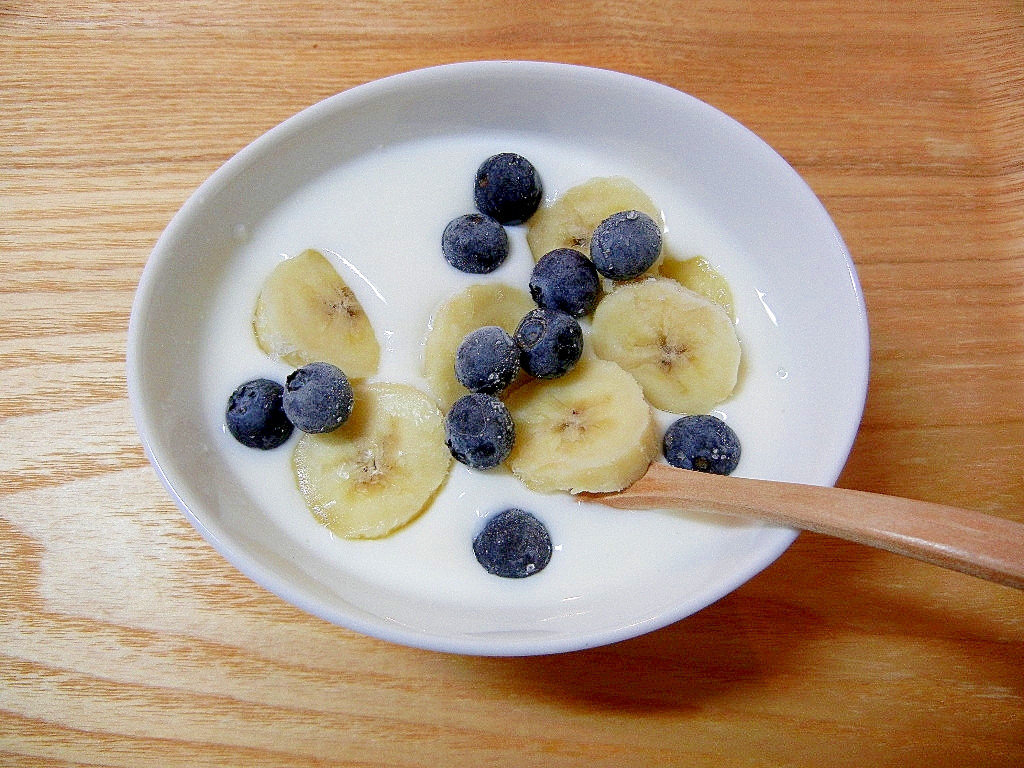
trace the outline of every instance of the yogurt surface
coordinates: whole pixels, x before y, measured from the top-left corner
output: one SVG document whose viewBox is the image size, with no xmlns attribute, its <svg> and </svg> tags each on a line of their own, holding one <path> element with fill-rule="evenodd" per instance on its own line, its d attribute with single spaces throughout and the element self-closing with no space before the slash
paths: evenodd
<svg viewBox="0 0 1024 768">
<path fill-rule="evenodd" d="M 525 240 L 526 226 L 509 227 L 510 259 L 490 275 L 465 275 L 451 268 L 440 253 L 441 232 L 453 217 L 473 211 L 472 183 L 477 166 L 489 155 L 510 150 L 526 156 L 541 173 L 546 202 L 592 176 L 628 176 L 662 208 L 666 225 L 665 245 L 678 257 L 702 255 L 726 277 L 733 291 L 743 359 L 737 392 L 716 410 L 739 434 L 744 450 L 737 474 L 756 477 L 772 475 L 774 441 L 786 428 L 786 401 L 802 372 L 790 362 L 754 254 L 744 253 L 702 212 L 698 200 L 684 189 L 672 188 L 654 167 L 644 167 L 539 136 L 509 132 L 427 138 L 385 147 L 325 171 L 260 221 L 235 224 L 237 251 L 223 275 L 203 341 L 202 401 L 211 439 L 268 518 L 309 557 L 297 565 L 322 581 L 355 581 L 430 604 L 528 611 L 539 622 L 592 608 L 604 593 L 644 590 L 650 582 L 672 578 L 678 567 L 719 569 L 721 552 L 758 535 L 759 528 L 697 513 L 629 512 L 578 501 L 567 494 L 538 494 L 527 489 L 504 468 L 481 472 L 453 463 L 452 473 L 430 507 L 409 525 L 384 540 L 350 541 L 335 536 L 309 513 L 294 481 L 290 459 L 294 440 L 265 454 L 237 444 L 223 426 L 227 396 L 242 382 L 263 375 L 282 382 L 292 368 L 264 355 L 250 330 L 253 307 L 263 281 L 279 261 L 312 247 L 323 253 L 357 295 L 371 321 L 381 345 L 380 369 L 371 380 L 407 383 L 431 393 L 421 372 L 423 343 L 434 310 L 445 299 L 475 282 L 503 282 L 526 290 L 533 260 Z M 513 505 L 533 512 L 550 529 L 555 550 L 546 570 L 527 579 L 509 580 L 489 575 L 475 560 L 470 543 L 487 517 Z M 663 428 L 676 417 L 662 412 L 658 417 Z"/>
</svg>

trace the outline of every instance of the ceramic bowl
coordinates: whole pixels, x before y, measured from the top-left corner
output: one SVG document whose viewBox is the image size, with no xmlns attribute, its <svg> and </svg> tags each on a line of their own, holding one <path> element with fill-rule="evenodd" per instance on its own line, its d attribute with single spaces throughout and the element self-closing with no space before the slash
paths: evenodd
<svg viewBox="0 0 1024 768">
<path fill-rule="evenodd" d="M 383 346 L 379 379 L 424 386 L 419 367 L 422 340 L 438 301 L 477 280 L 501 280 L 525 288 L 532 262 L 522 226 L 508 228 L 513 251 L 506 266 L 486 277 L 455 274 L 440 256 L 440 233 L 449 219 L 472 210 L 472 177 L 481 160 L 495 152 L 520 151 L 539 168 L 547 201 L 592 176 L 629 176 L 664 211 L 667 247 L 679 257 L 701 255 L 731 284 L 744 360 L 737 392 L 715 411 L 734 427 L 744 443 L 739 475 L 831 486 L 843 467 L 862 416 L 868 377 L 868 335 L 865 308 L 854 266 L 838 230 L 813 192 L 783 158 L 745 127 L 709 105 L 671 88 L 621 73 L 550 63 L 499 61 L 455 64 L 405 73 L 356 87 L 310 107 L 263 135 L 224 164 L 188 200 L 160 237 L 144 270 L 131 315 L 127 370 L 131 405 L 145 449 L 168 492 L 194 527 L 241 572 L 290 603 L 337 625 L 399 644 L 463 654 L 526 655 L 571 651 L 624 640 L 680 620 L 740 586 L 779 557 L 798 534 L 790 529 L 720 520 L 706 514 L 628 513 L 563 497 L 532 494 L 501 469 L 482 478 L 458 464 L 428 512 L 388 539 L 354 542 L 335 537 L 305 510 L 290 469 L 290 446 L 262 453 L 238 445 L 223 427 L 226 398 L 236 385 L 259 374 L 283 379 L 289 368 L 261 353 L 250 330 L 253 304 L 263 279 L 279 260 L 313 246 L 326 254 L 360 298 Z M 473 558 L 470 541 L 486 517 L 507 506 L 529 506 L 550 528 L 556 550 L 547 569 L 528 579 L 504 579 L 487 574 Z"/>
</svg>

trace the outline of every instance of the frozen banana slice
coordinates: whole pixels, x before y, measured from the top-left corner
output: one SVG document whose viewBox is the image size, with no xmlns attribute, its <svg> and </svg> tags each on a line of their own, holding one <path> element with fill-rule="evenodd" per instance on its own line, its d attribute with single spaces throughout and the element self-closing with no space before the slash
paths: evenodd
<svg viewBox="0 0 1024 768">
<path fill-rule="evenodd" d="M 704 258 L 700 256 L 683 259 L 672 256 L 666 256 L 659 267 L 659 272 L 662 276 L 673 279 L 684 286 L 722 306 L 733 320 L 735 320 L 733 298 L 730 286 L 724 276 L 720 273 Z"/>
<path fill-rule="evenodd" d="M 485 326 L 498 326 L 513 335 L 523 316 L 536 306 L 527 292 L 509 285 L 487 282 L 472 285 L 446 300 L 433 314 L 424 346 L 424 375 L 443 410 L 447 411 L 456 400 L 469 392 L 456 378 L 454 364 L 458 347 L 469 332 Z"/>
<path fill-rule="evenodd" d="M 507 462 L 513 473 L 529 487 L 537 491 L 608 492 L 624 489 L 642 476 L 659 449 L 657 430 L 652 411 L 635 380 L 615 363 L 587 356 L 565 376 L 552 380 L 536 380 L 526 383 L 509 396 L 507 403 L 516 426 L 516 441 Z"/>
<path fill-rule="evenodd" d="M 664 230 L 664 219 L 660 210 L 643 191 L 626 177 L 596 177 L 569 189 L 550 205 L 543 206 L 530 218 L 527 239 L 534 259 L 538 260 L 547 253 L 558 248 L 573 248 L 589 256 L 591 236 L 601 222 L 614 213 L 629 210 L 638 210 L 648 215 Z"/>
<path fill-rule="evenodd" d="M 446 445 L 443 416 L 428 395 L 413 387 L 401 384 L 376 383 L 356 388 L 354 409 L 349 419 L 335 431 L 324 434 L 305 434 L 297 443 L 292 456 L 293 470 L 301 493 L 314 516 L 338 536 L 353 539 L 371 539 L 384 537 L 411 521 L 423 511 L 446 479 L 452 463 L 452 457 Z"/>
<path fill-rule="evenodd" d="M 732 321 L 722 307 L 672 280 L 660 278 L 622 285 L 601 301 L 594 314 L 590 338 L 594 352 L 603 359 L 615 361 L 637 379 L 650 405 L 674 413 L 705 413 L 729 397 L 736 385 L 741 351 Z"/>
<path fill-rule="evenodd" d="M 264 282 L 254 310 L 253 327 L 258 344 L 266 353 L 296 367 L 313 362 L 329 362 L 341 369 L 351 379 L 363 379 L 376 373 L 379 364 L 380 348 L 370 321 L 357 298 L 327 259 L 317 251 L 309 249 L 280 263 Z"/>
</svg>

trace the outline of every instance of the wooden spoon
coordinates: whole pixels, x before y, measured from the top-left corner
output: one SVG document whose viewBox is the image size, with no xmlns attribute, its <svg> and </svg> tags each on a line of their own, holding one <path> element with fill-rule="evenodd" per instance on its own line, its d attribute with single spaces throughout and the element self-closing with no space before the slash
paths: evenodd
<svg viewBox="0 0 1024 768">
<path fill-rule="evenodd" d="M 656 461 L 642 478 L 624 491 L 607 494 L 579 494 L 582 498 L 622 509 L 662 509 L 722 513 L 813 531 L 875 547 L 1019 589 L 1024 589 L 1024 524 L 991 515 L 933 503 L 853 490 L 723 476 L 674 468 Z"/>
</svg>

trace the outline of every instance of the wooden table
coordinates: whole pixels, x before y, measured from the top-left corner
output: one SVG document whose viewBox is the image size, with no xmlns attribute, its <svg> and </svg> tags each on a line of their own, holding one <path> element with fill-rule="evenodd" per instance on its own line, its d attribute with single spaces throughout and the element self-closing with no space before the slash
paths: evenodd
<svg viewBox="0 0 1024 768">
<path fill-rule="evenodd" d="M 848 242 L 863 282 L 873 335 L 871 387 L 863 425 L 840 485 L 949 503 L 1024 521 L 1024 8 L 1018 0 L 1002 2 L 608 2 L 203 2 L 0 2 L 0 601 L 0 761 L 3 765 L 206 766 L 220 765 L 499 766 L 1024 766 L 1024 596 L 1021 592 L 851 544 L 806 533 L 766 572 L 699 614 L 648 636 L 587 652 L 523 659 L 468 658 L 397 647 L 313 619 L 245 579 L 200 538 L 168 499 L 143 455 L 125 401 L 124 354 L 130 304 L 142 267 L 159 233 L 192 190 L 238 149 L 280 121 L 323 97 L 381 76 L 433 64 L 481 58 L 526 58 L 581 63 L 638 74 L 692 93 L 744 122 L 782 153 L 818 192 Z"/>
</svg>

